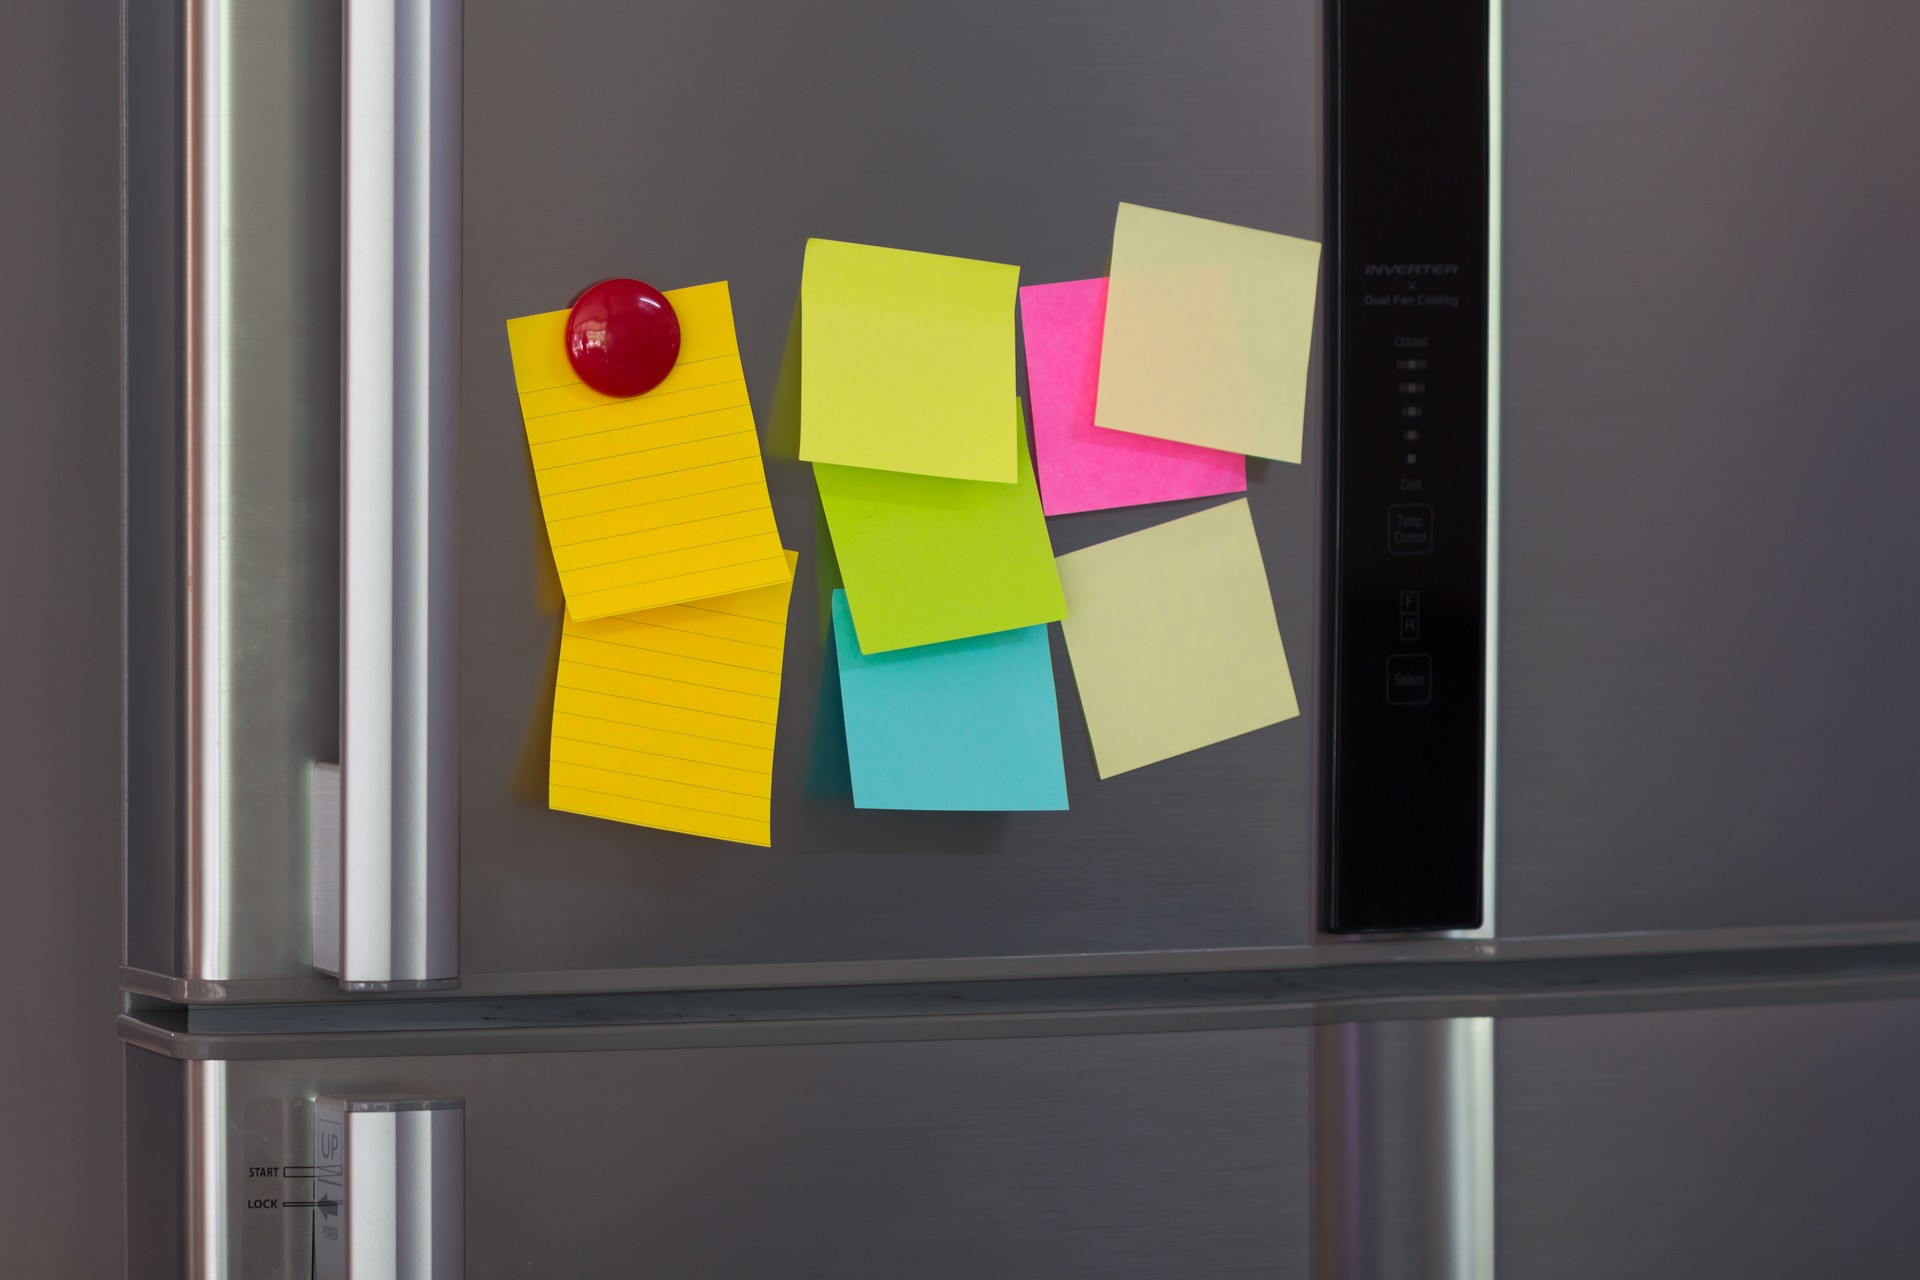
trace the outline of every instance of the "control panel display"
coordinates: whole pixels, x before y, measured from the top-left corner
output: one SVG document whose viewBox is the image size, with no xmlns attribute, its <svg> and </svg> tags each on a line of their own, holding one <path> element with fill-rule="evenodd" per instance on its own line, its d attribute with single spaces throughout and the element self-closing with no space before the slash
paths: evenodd
<svg viewBox="0 0 1920 1280">
<path fill-rule="evenodd" d="M 1332 343 L 1328 393 L 1329 485 L 1323 927 L 1332 933 L 1471 929 L 1481 924 L 1485 705 L 1490 165 L 1488 0 L 1329 0 L 1329 246 Z"/>
</svg>

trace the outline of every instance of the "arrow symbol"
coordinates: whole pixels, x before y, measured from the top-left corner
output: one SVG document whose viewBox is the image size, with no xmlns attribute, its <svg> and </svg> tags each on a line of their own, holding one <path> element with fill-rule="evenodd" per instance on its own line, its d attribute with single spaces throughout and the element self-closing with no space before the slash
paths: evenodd
<svg viewBox="0 0 1920 1280">
<path fill-rule="evenodd" d="M 336 1216 L 342 1205 L 329 1196 L 316 1200 L 286 1200 L 281 1202 L 282 1207 L 291 1208 L 312 1208 L 317 1210 L 324 1216 L 330 1218 Z"/>
</svg>

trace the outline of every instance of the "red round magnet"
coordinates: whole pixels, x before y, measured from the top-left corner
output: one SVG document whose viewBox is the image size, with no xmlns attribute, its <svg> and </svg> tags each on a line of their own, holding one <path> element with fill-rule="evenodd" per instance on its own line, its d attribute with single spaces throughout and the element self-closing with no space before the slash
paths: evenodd
<svg viewBox="0 0 1920 1280">
<path fill-rule="evenodd" d="M 680 326 L 674 308 L 659 290 L 639 280 L 616 278 L 601 281 L 587 289 L 573 305 L 566 327 L 567 351 L 572 368 L 584 383 L 603 394 L 621 397 L 638 396 L 656 387 L 672 370 L 680 350 Z"/>
</svg>

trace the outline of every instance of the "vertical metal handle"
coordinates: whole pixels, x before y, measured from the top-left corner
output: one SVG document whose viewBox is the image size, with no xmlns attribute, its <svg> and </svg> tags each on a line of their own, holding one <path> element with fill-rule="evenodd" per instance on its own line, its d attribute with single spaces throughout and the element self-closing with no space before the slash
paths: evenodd
<svg viewBox="0 0 1920 1280">
<path fill-rule="evenodd" d="M 1316 1280 L 1384 1280 L 1412 1276 L 1443 1280 L 1493 1280 L 1495 1235 L 1494 1052 L 1493 1018 L 1469 1017 L 1324 1025 L 1313 1027 L 1313 1274 Z"/>
<path fill-rule="evenodd" d="M 462 1099 L 322 1098 L 315 1099 L 313 1120 L 314 1204 L 314 1273 L 316 1280 L 457 1280 L 464 1275 L 464 1105 Z"/>
<path fill-rule="evenodd" d="M 389 989 L 457 983 L 458 869 L 456 707 L 457 617 L 457 439 L 459 392 L 462 0 L 348 0 L 344 7 L 343 151 L 343 350 L 342 671 L 337 920 L 316 921 L 315 960 L 351 989 Z"/>
</svg>

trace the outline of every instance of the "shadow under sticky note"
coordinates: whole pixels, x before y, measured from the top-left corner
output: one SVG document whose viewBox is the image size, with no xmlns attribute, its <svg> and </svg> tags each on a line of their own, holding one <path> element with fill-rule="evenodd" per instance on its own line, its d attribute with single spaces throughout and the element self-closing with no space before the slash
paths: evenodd
<svg viewBox="0 0 1920 1280">
<path fill-rule="evenodd" d="M 1123 203 L 1116 216 L 1095 419 L 1104 428 L 1291 462 L 1299 462 L 1320 255 L 1317 242 Z"/>
<path fill-rule="evenodd" d="M 1059 557 L 1059 569 L 1069 608 L 1063 629 L 1100 777 L 1106 778 L 1295 717 L 1299 710 L 1248 505 L 1242 499 Z"/>
<path fill-rule="evenodd" d="M 570 615 L 588 620 L 771 585 L 789 576 L 768 496 L 764 467 L 741 365 L 728 288 L 724 282 L 667 292 L 681 321 L 682 345 L 679 361 L 661 386 L 638 397 L 605 397 L 581 383 L 568 363 L 564 343 L 566 310 L 509 320 L 509 342 L 543 515 Z"/>
<path fill-rule="evenodd" d="M 854 805 L 861 808 L 916 810 L 1060 810 L 1068 807 L 1050 649 L 1044 625 L 882 654 L 863 654 L 845 592 L 835 592 L 833 629 Z"/>
<path fill-rule="evenodd" d="M 801 303 L 796 296 L 768 411 L 765 444 L 766 456 L 786 461 L 799 461 L 803 367 L 802 353 L 803 317 Z"/>
<path fill-rule="evenodd" d="M 1101 278 L 1023 287 L 1020 294 L 1037 477 L 1045 514 L 1055 515 L 1242 492 L 1246 487 L 1245 456 L 1144 435 L 1106 430 L 1096 424 L 1095 413 L 1108 282 Z"/>
<path fill-rule="evenodd" d="M 787 579 L 773 586 L 587 622 L 570 617 L 564 622 L 552 724 L 549 805 L 553 809 L 743 843 L 769 845 L 771 778 L 794 553 L 782 552 Z"/>
<path fill-rule="evenodd" d="M 1015 462 L 1004 433 L 1004 403 L 1015 393 L 1014 313 L 1018 266 L 813 238 L 807 242 L 801 294 L 804 323 L 800 457 L 808 461 L 998 483 L 1015 480 Z"/>
<path fill-rule="evenodd" d="M 813 470 L 864 653 L 878 653 L 1060 620 L 1065 608 L 1016 400 L 1002 409 L 1001 431 L 1016 451 L 1018 482 L 1009 485 L 817 464 Z"/>
<path fill-rule="evenodd" d="M 837 653 L 830 643 L 823 647 L 816 711 L 804 790 L 814 798 L 850 801 L 853 795 Z M 825 613 L 831 633 L 831 603 Z"/>
</svg>

